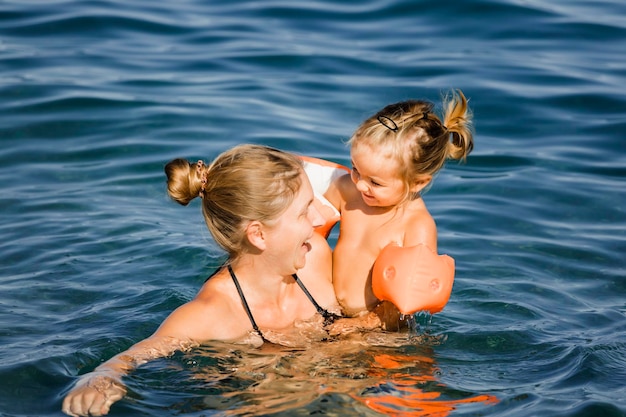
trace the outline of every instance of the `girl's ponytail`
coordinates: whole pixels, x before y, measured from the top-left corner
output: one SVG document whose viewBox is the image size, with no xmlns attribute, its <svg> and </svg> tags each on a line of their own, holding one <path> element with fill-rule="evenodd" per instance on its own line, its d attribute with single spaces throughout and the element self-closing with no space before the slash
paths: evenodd
<svg viewBox="0 0 626 417">
<path fill-rule="evenodd" d="M 451 139 L 448 144 L 448 157 L 457 160 L 465 160 L 473 148 L 473 134 L 472 115 L 468 105 L 468 101 L 460 89 L 452 92 L 451 96 L 444 98 L 444 125 L 449 133 Z"/>
</svg>

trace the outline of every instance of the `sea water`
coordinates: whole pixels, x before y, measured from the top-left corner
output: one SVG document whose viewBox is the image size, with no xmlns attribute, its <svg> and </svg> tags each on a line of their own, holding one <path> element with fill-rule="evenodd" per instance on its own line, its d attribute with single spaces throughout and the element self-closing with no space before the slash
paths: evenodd
<svg viewBox="0 0 626 417">
<path fill-rule="evenodd" d="M 438 225 L 440 251 L 456 258 L 456 281 L 446 309 L 431 317 L 417 316 L 411 333 L 373 332 L 318 344 L 308 349 L 268 346 L 258 349 L 216 342 L 150 362 L 125 379 L 130 393 L 110 410 L 113 416 L 331 415 L 342 416 L 626 416 L 626 213 L 626 5 L 621 1 L 550 1 L 484 0 L 455 2 L 398 0 L 332 1 L 228 1 L 11 0 L 0 3 L 0 234 L 0 416 L 61 416 L 61 401 L 78 376 L 151 334 L 171 311 L 191 298 L 224 257 L 204 226 L 197 201 L 184 208 L 167 199 L 163 164 L 176 157 L 208 161 L 239 142 L 264 144 L 349 165 L 346 141 L 360 122 L 388 103 L 420 97 L 438 103 L 451 88 L 463 89 L 475 114 L 475 149 L 465 164 L 448 163 L 423 197 Z"/>
</svg>

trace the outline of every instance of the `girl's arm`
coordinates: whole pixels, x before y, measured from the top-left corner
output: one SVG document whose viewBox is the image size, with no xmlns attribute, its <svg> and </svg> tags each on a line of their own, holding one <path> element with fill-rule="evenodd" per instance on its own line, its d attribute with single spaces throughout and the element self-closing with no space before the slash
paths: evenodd
<svg viewBox="0 0 626 417">
<path fill-rule="evenodd" d="M 412 222 L 412 226 L 407 228 L 402 246 L 407 247 L 412 247 L 420 244 L 424 244 L 434 252 L 437 253 L 437 229 L 435 221 L 430 214 L 428 212 L 423 213 Z"/>
<path fill-rule="evenodd" d="M 351 183 L 350 174 L 346 174 L 338 177 L 333 180 L 330 184 L 327 190 L 324 194 L 324 197 L 341 213 L 342 208 L 344 200 L 344 192 L 342 191 L 346 186 L 346 182 Z"/>
</svg>

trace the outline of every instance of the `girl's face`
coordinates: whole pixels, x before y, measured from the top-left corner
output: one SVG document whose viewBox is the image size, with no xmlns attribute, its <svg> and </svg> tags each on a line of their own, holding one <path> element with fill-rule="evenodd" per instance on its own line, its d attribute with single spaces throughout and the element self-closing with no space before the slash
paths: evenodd
<svg viewBox="0 0 626 417">
<path fill-rule="evenodd" d="M 360 144 L 357 146 L 353 145 L 351 149 L 352 168 L 351 177 L 365 204 L 374 207 L 392 207 L 398 205 L 404 200 L 406 189 L 406 185 L 404 181 L 400 176 L 400 165 L 396 160 L 382 152 L 364 144 Z"/>
<path fill-rule="evenodd" d="M 292 274 L 305 266 L 307 253 L 311 250 L 309 241 L 313 235 L 315 227 L 324 224 L 324 219 L 317 209 L 313 205 L 314 197 L 313 190 L 306 174 L 302 171 L 301 178 L 302 184 L 292 203 L 280 217 L 277 222 L 267 229 L 268 237 L 268 253 L 276 257 L 277 264 L 284 265 L 284 274 Z"/>
</svg>

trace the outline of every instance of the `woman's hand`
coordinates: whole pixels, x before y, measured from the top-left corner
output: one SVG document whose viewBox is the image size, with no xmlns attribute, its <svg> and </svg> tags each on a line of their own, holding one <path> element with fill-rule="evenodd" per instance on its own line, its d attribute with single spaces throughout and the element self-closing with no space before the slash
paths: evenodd
<svg viewBox="0 0 626 417">
<path fill-rule="evenodd" d="M 82 377 L 77 383 L 70 393 L 64 398 L 62 411 L 67 414 L 74 417 L 83 416 L 99 416 L 106 415 L 109 411 L 112 404 L 124 397 L 126 393 L 126 389 L 119 379 L 107 375 L 97 371 L 95 371 Z"/>
<path fill-rule="evenodd" d="M 186 350 L 197 345 L 193 337 L 208 328 L 220 328 L 215 323 L 202 320 L 203 317 L 224 317 L 223 311 L 218 310 L 215 315 L 207 314 L 202 303 L 192 301 L 180 307 L 169 316 L 152 336 L 139 342 L 100 365 L 92 372 L 81 377 L 63 401 L 62 411 L 71 416 L 101 416 L 107 414 L 112 404 L 124 397 L 126 390 L 121 378 L 142 364 L 156 358 L 167 356 L 177 350 Z M 206 340 L 213 339 L 213 333 L 205 337 L 199 337 L 198 340 Z"/>
</svg>

